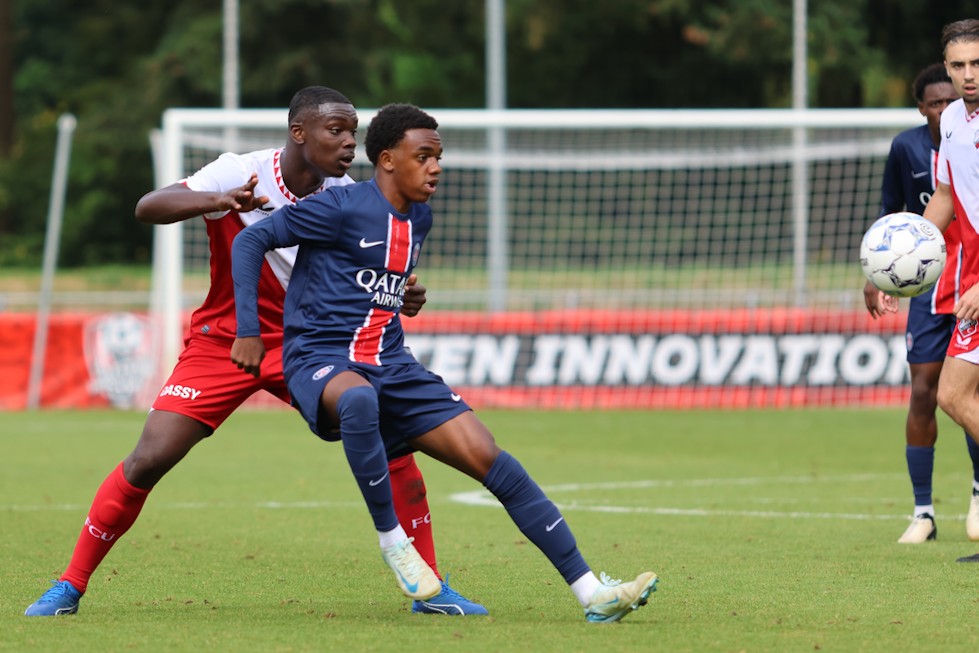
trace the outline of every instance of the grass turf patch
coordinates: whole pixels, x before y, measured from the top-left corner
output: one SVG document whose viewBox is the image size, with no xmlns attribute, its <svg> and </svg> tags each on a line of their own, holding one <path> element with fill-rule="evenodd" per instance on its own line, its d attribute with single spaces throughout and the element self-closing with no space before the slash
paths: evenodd
<svg viewBox="0 0 979 653">
<path fill-rule="evenodd" d="M 0 480 L 4 566 L 0 579 L 0 650 L 159 650 L 320 651 L 324 650 L 549 651 L 633 650 L 706 651 L 894 651 L 914 641 L 915 650 L 976 651 L 979 639 L 972 625 L 979 565 L 958 565 L 954 559 L 978 550 L 963 533 L 971 470 L 960 431 L 943 417 L 934 476 L 939 540 L 919 546 L 896 545 L 913 502 L 904 464 L 903 410 L 842 410 L 595 412 L 484 411 L 480 416 L 559 505 L 593 568 L 627 580 L 646 567 L 662 577 L 649 605 L 617 625 L 591 626 L 559 576 L 498 507 L 460 502 L 482 497 L 479 483 L 420 455 L 429 491 L 440 567 L 458 591 L 487 605 L 492 615 L 485 619 L 413 615 L 382 561 L 368 516 L 338 444 L 320 443 L 292 411 L 239 412 L 168 474 L 151 495 L 139 520 L 99 567 L 75 617 L 30 620 L 21 613 L 65 567 L 93 493 L 108 471 L 131 450 L 142 427 L 143 413 L 110 411 L 5 413 L 0 428 L 5 464 Z"/>
</svg>

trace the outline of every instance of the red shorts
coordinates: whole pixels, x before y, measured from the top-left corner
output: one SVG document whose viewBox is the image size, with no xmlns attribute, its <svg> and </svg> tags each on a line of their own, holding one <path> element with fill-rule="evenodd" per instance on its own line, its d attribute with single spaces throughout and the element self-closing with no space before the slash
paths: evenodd
<svg viewBox="0 0 979 653">
<path fill-rule="evenodd" d="M 974 364 L 979 364 L 979 326 L 975 320 L 959 319 L 956 323 L 947 351 L 947 356 L 961 359 Z"/>
<path fill-rule="evenodd" d="M 215 429 L 250 396 L 260 390 L 265 390 L 288 404 L 290 400 L 282 369 L 282 347 L 268 350 L 261 366 L 262 374 L 258 379 L 238 369 L 230 360 L 230 348 L 226 343 L 205 338 L 192 338 L 180 356 L 170 376 L 152 405 L 152 409 L 174 412 L 199 421 Z"/>
</svg>

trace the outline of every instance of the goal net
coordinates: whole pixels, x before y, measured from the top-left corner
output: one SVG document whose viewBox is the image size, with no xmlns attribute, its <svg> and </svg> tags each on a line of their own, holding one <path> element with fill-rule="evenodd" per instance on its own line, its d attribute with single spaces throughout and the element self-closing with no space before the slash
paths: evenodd
<svg viewBox="0 0 979 653">
<path fill-rule="evenodd" d="M 477 405 L 642 407 L 794 405 L 904 402 L 908 390 L 901 315 L 870 321 L 862 304 L 863 279 L 857 261 L 860 236 L 878 214 L 883 166 L 894 135 L 922 123 L 921 116 L 913 110 L 831 110 L 521 111 L 433 110 L 445 148 L 442 181 L 431 203 L 436 218 L 417 271 L 429 293 L 423 314 L 404 322 L 414 354 Z M 228 150 L 246 151 L 283 145 L 286 137 L 286 111 L 178 109 L 165 113 L 158 182 L 172 184 Z M 155 306 L 162 318 L 166 358 L 174 361 L 187 315 L 204 297 L 208 280 L 208 246 L 202 219 L 157 228 Z M 361 148 L 351 176 L 366 180 L 372 172 Z M 360 110 L 362 134 L 374 112 Z"/>
</svg>

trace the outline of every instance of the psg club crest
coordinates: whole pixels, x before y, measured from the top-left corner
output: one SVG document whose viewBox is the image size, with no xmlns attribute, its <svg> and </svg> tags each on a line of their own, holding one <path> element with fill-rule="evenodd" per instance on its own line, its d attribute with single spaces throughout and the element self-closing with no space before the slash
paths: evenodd
<svg viewBox="0 0 979 653">
<path fill-rule="evenodd" d="M 115 408 L 131 408 L 147 382 L 153 379 L 156 370 L 157 356 L 155 351 L 156 329 L 148 318 L 128 313 L 115 313 L 97 316 L 84 325 L 84 356 L 91 381 L 88 389 L 92 394 L 105 396 Z"/>
</svg>

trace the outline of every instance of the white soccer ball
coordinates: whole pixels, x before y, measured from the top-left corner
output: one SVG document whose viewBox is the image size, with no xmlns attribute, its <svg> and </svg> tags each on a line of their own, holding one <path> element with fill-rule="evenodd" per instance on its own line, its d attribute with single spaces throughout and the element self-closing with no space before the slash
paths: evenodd
<svg viewBox="0 0 979 653">
<path fill-rule="evenodd" d="M 889 295 L 897 297 L 913 297 L 929 291 L 937 282 L 946 262 L 946 245 L 943 235 L 935 225 L 921 216 L 908 212 L 898 212 L 881 217 L 867 230 L 861 242 L 860 259 L 864 274 L 878 289 Z"/>
</svg>

